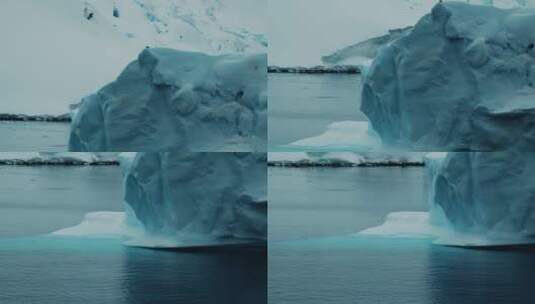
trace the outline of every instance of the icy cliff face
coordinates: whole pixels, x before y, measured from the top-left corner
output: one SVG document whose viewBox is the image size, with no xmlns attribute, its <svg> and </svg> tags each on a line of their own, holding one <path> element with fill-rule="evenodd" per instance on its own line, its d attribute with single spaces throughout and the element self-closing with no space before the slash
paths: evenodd
<svg viewBox="0 0 535 304">
<path fill-rule="evenodd" d="M 486 151 L 513 148 L 527 150 L 535 148 L 535 105 L 532 101 L 535 97 L 535 10 L 521 8 L 504 10 L 489 6 L 480 6 L 451 2 L 436 5 L 430 14 L 421 19 L 410 34 L 397 40 L 381 51 L 370 68 L 363 85 L 361 110 L 368 116 L 374 129 L 381 137 L 384 144 L 420 150 L 471 150 Z"/>
<path fill-rule="evenodd" d="M 433 215 L 433 208 L 441 207 L 434 212 L 441 212 L 457 231 L 484 235 L 490 239 L 505 238 L 509 240 L 520 239 L 527 239 L 535 237 L 535 185 L 532 181 L 532 176 L 535 169 L 535 153 L 509 152 L 464 152 L 450 153 L 443 159 L 438 161 L 430 168 L 433 172 L 431 192 L 431 199 L 435 206 L 431 208 Z"/>
<path fill-rule="evenodd" d="M 211 56 L 200 53 L 185 52 L 168 49 L 150 48 L 143 51 L 135 61 L 128 65 L 118 78 L 95 94 L 85 98 L 73 118 L 69 146 L 71 151 L 166 151 L 179 149 L 198 152 L 209 151 L 265 151 L 267 132 L 267 72 L 267 60 L 265 54 L 251 55 L 231 55 Z"/>
<path fill-rule="evenodd" d="M 182 242 L 212 243 L 225 240 L 267 240 L 267 185 L 266 154 L 257 153 L 199 153 L 165 152 L 157 153 L 147 152 L 121 157 L 121 163 L 125 177 L 125 200 L 128 206 L 127 211 L 130 220 L 139 221 L 149 233 L 176 239 Z"/>
</svg>

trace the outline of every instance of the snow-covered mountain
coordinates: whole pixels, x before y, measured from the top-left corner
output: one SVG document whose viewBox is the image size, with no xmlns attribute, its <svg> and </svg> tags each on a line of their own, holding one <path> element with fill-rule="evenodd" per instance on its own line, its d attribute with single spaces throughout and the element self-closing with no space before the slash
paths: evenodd
<svg viewBox="0 0 535 304">
<path fill-rule="evenodd" d="M 70 104 L 78 102 L 80 98 L 96 90 L 117 77 L 121 70 L 146 46 L 157 46 L 200 51 L 212 54 L 265 52 L 267 47 L 266 32 L 266 0 L 55 0 L 51 1 L 33 0 L 5 0 L 0 3 L 0 35 L 2 42 L 0 53 L 0 89 L 3 93 L 0 105 L 0 113 L 47 114 L 60 114 L 68 112 Z"/>
<path fill-rule="evenodd" d="M 271 0 L 269 4 L 268 12 L 269 18 L 268 34 L 269 38 L 269 65 L 286 66 L 313 66 L 322 64 L 321 57 L 333 53 L 346 47 L 362 41 L 387 34 L 389 30 L 413 26 L 421 17 L 430 12 L 431 8 L 440 1 L 436 0 L 342 0 L 320 1 L 298 0 Z M 459 0 L 473 4 L 493 5 L 503 8 L 510 8 L 522 6 L 535 6 L 535 0 Z"/>
</svg>

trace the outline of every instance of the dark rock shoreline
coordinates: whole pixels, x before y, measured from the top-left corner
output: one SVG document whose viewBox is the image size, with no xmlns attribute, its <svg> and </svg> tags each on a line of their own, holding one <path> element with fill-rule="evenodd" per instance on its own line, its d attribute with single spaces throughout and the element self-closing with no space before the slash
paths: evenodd
<svg viewBox="0 0 535 304">
<path fill-rule="evenodd" d="M 67 113 L 65 114 L 55 116 L 53 115 L 34 115 L 18 114 L 14 114 L 0 113 L 0 121 L 26 121 L 49 122 L 54 122 L 69 123 L 71 120 L 70 114 Z"/>
<path fill-rule="evenodd" d="M 268 73 L 284 73 L 307 74 L 360 74 L 361 72 L 360 68 L 356 66 L 348 65 L 338 65 L 334 66 L 328 66 L 300 67 L 288 67 L 272 66 L 268 66 Z"/>
</svg>

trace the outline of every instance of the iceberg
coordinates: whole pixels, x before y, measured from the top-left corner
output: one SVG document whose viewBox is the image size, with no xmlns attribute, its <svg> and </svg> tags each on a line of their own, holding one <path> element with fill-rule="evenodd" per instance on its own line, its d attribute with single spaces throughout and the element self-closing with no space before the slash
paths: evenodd
<svg viewBox="0 0 535 304">
<path fill-rule="evenodd" d="M 435 206 L 442 210 L 443 214 L 454 229 L 461 232 L 482 235 L 488 239 L 507 240 L 521 240 L 535 242 L 535 203 L 533 199 L 535 191 L 531 178 L 535 168 L 535 153 L 510 151 L 498 152 L 462 152 L 450 153 L 444 158 L 438 162 L 438 166 L 434 170 L 430 195 Z"/>
<path fill-rule="evenodd" d="M 147 234 L 141 239 L 131 239 L 127 245 L 176 247 L 244 243 L 264 243 L 267 238 L 267 170 L 265 153 L 199 153 L 177 152 L 141 152 L 136 154 L 121 155 L 120 160 L 124 175 L 124 183 L 127 221 L 133 226 L 140 227 Z"/>
<path fill-rule="evenodd" d="M 430 14 L 423 17 L 410 32 L 381 49 L 367 73 L 363 84 L 361 109 L 368 117 L 374 130 L 378 133 L 384 145 L 420 151 L 491 151 L 511 149 L 528 151 L 535 149 L 535 105 L 533 101 L 535 97 L 535 10 L 523 8 L 506 9 L 455 2 L 445 2 L 435 6 Z"/>
<path fill-rule="evenodd" d="M 426 174 L 428 181 L 427 189 L 429 208 L 429 212 L 397 212 L 389 214 L 382 225 L 361 231 L 359 235 L 412 238 L 431 238 L 435 244 L 465 247 L 512 247 L 535 244 L 535 211 L 533 197 L 535 190 L 530 178 L 535 168 L 535 153 L 508 151 L 498 152 L 465 152 L 431 153 L 425 156 Z"/>
<path fill-rule="evenodd" d="M 196 152 L 238 151 L 243 152 L 265 151 L 267 134 L 267 72 L 267 54 L 243 55 L 225 55 L 213 56 L 200 53 L 180 51 L 162 48 L 147 48 L 139 55 L 138 59 L 128 65 L 115 81 L 109 84 L 96 93 L 85 98 L 73 114 L 69 144 L 70 151 L 161 151 L 180 150 Z"/>
</svg>

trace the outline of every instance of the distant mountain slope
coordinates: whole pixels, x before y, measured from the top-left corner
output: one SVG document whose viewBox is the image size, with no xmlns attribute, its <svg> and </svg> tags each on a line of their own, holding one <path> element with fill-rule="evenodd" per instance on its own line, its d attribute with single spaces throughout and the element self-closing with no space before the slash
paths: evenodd
<svg viewBox="0 0 535 304">
<path fill-rule="evenodd" d="M 147 46 L 162 46 L 187 50 L 196 50 L 210 53 L 265 52 L 267 45 L 265 34 L 265 10 L 266 0 L 58 0 L 51 1 L 32 0 L 2 0 L 0 4 L 0 36 L 2 40 L 0 57 L 0 113 L 45 114 L 62 114 L 68 112 L 70 104 L 78 102 L 82 97 L 97 90 L 105 84 L 116 78 L 119 72 Z"/>
<path fill-rule="evenodd" d="M 403 28 L 414 25 L 422 16 L 428 13 L 439 0 L 335 0 L 325 1 L 291 0 L 287 1 L 277 0 L 271 0 L 268 11 L 269 17 L 268 35 L 269 39 L 269 65 L 278 66 L 302 66 L 309 67 L 323 64 L 320 57 L 331 54 L 346 47 L 372 38 L 387 35 L 389 30 Z M 458 0 L 478 4 L 493 5 L 504 8 L 509 8 L 521 6 L 535 6 L 535 0 Z"/>
</svg>

